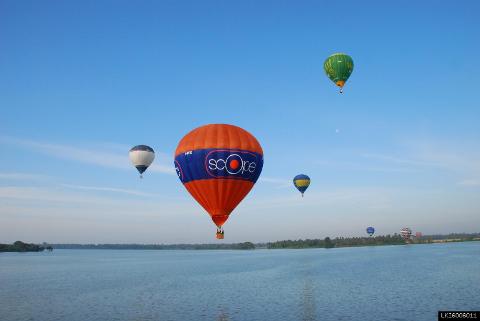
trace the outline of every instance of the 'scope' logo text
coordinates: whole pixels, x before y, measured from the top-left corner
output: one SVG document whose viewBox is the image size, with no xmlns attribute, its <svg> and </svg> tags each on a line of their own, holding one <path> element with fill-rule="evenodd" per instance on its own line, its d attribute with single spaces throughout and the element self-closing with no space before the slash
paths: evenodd
<svg viewBox="0 0 480 321">
<path fill-rule="evenodd" d="M 255 154 L 247 152 L 217 150 L 209 153 L 206 158 L 207 171 L 213 176 L 229 176 L 231 175 L 249 177 L 253 175 L 257 167 L 257 157 Z"/>
</svg>

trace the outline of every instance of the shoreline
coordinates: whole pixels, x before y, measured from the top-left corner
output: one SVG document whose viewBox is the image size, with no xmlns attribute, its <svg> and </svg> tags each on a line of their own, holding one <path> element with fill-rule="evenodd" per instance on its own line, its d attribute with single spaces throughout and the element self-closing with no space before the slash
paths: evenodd
<svg viewBox="0 0 480 321">
<path fill-rule="evenodd" d="M 0 244 L 0 252 L 41 252 L 45 250 L 50 251 L 54 249 L 64 249 L 127 250 L 244 250 L 267 249 L 271 250 L 280 249 L 339 248 L 357 247 L 380 246 L 409 245 L 432 244 L 457 243 L 464 242 L 476 242 L 480 241 L 480 233 L 473 233 L 471 234 L 459 234 L 439 235 L 423 236 L 420 238 L 412 238 L 405 241 L 399 234 L 370 237 L 353 237 L 347 238 L 343 237 L 319 239 L 304 239 L 257 243 L 250 242 L 232 243 L 214 243 L 192 244 L 137 244 L 133 243 L 89 244 L 64 243 L 52 244 L 45 243 L 40 244 L 28 243 L 17 241 L 12 244 Z"/>
</svg>

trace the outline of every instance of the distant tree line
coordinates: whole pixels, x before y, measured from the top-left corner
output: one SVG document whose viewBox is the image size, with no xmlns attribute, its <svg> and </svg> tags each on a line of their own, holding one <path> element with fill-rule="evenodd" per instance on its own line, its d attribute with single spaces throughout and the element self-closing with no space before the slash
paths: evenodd
<svg viewBox="0 0 480 321">
<path fill-rule="evenodd" d="M 312 248 L 325 248 L 329 247 L 330 248 L 335 246 L 332 244 L 332 240 L 328 237 L 324 239 L 308 239 L 302 240 L 304 239 L 294 240 L 285 240 L 267 243 L 267 249 L 289 249 Z"/>
<path fill-rule="evenodd" d="M 255 244 L 248 242 L 241 243 L 221 244 L 51 244 L 56 249 L 106 249 L 129 250 L 248 250 L 255 249 Z"/>
<path fill-rule="evenodd" d="M 438 240 L 453 241 L 469 241 L 480 240 L 480 233 L 473 233 L 469 234 L 465 233 L 458 234 L 438 235 L 431 235 L 418 237 L 413 237 L 407 241 L 403 239 L 400 235 L 396 233 L 392 235 L 388 235 L 371 237 L 338 237 L 332 240 L 328 237 L 324 239 L 288 240 L 272 242 L 266 244 L 267 249 L 280 249 L 319 248 L 347 247 L 366 246 L 393 245 L 400 245 L 408 243 L 415 244 L 432 243 Z"/>
<path fill-rule="evenodd" d="M 327 237 L 323 239 L 287 240 L 265 243 L 255 243 L 250 242 L 223 244 L 124 244 L 51 244 L 55 249 L 115 249 L 122 250 L 126 249 L 157 250 L 240 250 L 263 249 L 290 249 L 313 248 L 324 248 L 345 247 L 368 246 L 395 245 L 403 245 L 407 243 L 419 244 L 426 243 L 432 243 L 439 240 L 452 241 L 467 241 L 480 240 L 480 233 L 468 233 L 441 235 L 425 235 L 417 238 L 413 236 L 409 241 L 405 241 L 398 233 L 391 235 L 383 235 L 372 237 L 337 237 L 333 239 Z"/>
<path fill-rule="evenodd" d="M 384 235 L 372 237 L 337 237 L 333 239 L 329 237 L 322 239 L 311 239 L 287 240 L 265 243 L 259 243 L 255 244 L 251 242 L 236 243 L 188 244 L 50 244 L 44 243 L 41 245 L 31 244 L 18 241 L 12 244 L 0 244 L 0 252 L 21 252 L 40 251 L 58 249 L 105 249 L 128 250 L 241 250 L 264 249 L 286 249 L 319 248 L 350 247 L 363 246 L 398 245 L 409 243 L 417 244 L 443 242 L 480 241 L 480 233 L 453 233 L 446 235 L 425 235 L 418 237 L 413 237 L 407 242 L 398 234 Z"/>
<path fill-rule="evenodd" d="M 30 243 L 25 243 L 21 241 L 17 241 L 12 244 L 0 244 L 0 252 L 37 252 L 44 251 L 45 247 L 38 245 Z"/>
<path fill-rule="evenodd" d="M 405 242 L 400 235 L 395 234 L 391 235 L 372 237 L 352 237 L 348 238 L 344 237 L 338 237 L 331 240 L 328 236 L 324 239 L 306 239 L 277 241 L 275 242 L 267 243 L 267 248 L 271 249 L 294 248 L 322 248 L 345 247 L 365 246 L 380 245 L 394 245 L 405 244 Z"/>
<path fill-rule="evenodd" d="M 452 233 L 444 235 L 439 234 L 431 235 L 426 235 L 419 238 L 422 240 L 451 240 L 455 239 L 465 241 L 469 241 L 478 240 L 480 237 L 480 233 Z"/>
</svg>

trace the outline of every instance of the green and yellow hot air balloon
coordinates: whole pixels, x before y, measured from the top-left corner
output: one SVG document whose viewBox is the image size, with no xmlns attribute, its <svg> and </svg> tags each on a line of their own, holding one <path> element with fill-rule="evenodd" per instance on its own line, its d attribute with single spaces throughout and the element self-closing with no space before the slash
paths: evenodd
<svg viewBox="0 0 480 321">
<path fill-rule="evenodd" d="M 324 63 L 324 69 L 327 75 L 336 85 L 340 87 L 340 93 L 344 92 L 343 91 L 343 87 L 350 76 L 353 70 L 354 66 L 353 59 L 349 55 L 342 53 L 335 53 L 327 58 Z"/>
</svg>

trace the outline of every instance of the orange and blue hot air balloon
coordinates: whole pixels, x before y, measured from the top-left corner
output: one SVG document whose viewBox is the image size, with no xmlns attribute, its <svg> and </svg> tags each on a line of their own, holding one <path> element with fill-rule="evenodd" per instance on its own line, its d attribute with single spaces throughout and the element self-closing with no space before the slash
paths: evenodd
<svg viewBox="0 0 480 321">
<path fill-rule="evenodd" d="M 300 175 L 295 176 L 293 180 L 294 185 L 301 193 L 303 198 L 303 195 L 307 188 L 309 187 L 310 183 L 310 179 L 307 175 L 303 174 L 298 174 Z"/>
<path fill-rule="evenodd" d="M 217 239 L 223 239 L 224 233 L 222 226 L 227 220 L 232 212 L 250 191 L 259 177 L 263 166 L 263 150 L 256 138 L 248 132 L 239 127 L 226 124 L 210 124 L 195 129 L 182 138 L 177 147 L 174 161 L 177 174 L 184 186 L 197 202 L 206 210 L 217 227 Z"/>
</svg>

